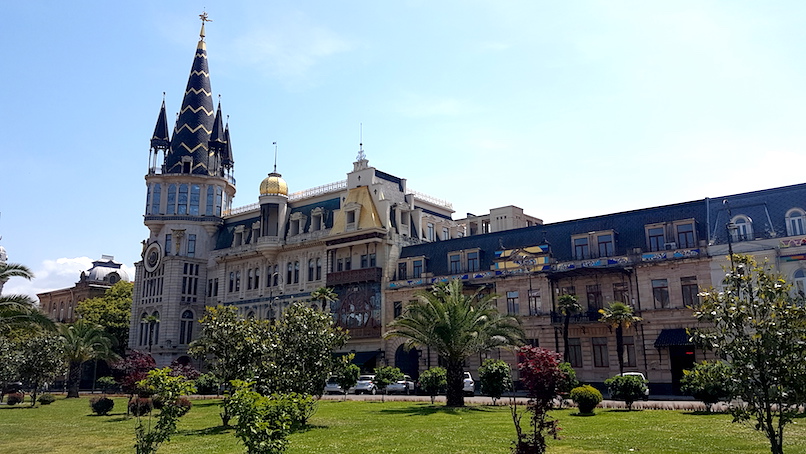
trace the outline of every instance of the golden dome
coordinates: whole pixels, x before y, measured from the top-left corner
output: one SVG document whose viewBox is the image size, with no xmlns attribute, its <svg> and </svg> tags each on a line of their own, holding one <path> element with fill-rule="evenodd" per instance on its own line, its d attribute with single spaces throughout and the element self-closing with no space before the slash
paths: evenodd
<svg viewBox="0 0 806 454">
<path fill-rule="evenodd" d="M 260 186 L 260 195 L 288 195 L 288 189 L 287 184 L 280 174 L 275 172 L 272 172 L 263 180 Z"/>
</svg>

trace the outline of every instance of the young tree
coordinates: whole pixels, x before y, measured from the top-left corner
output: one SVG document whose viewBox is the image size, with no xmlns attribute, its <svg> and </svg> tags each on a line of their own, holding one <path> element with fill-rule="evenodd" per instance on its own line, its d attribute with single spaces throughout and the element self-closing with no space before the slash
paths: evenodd
<svg viewBox="0 0 806 454">
<path fill-rule="evenodd" d="M 114 360 L 119 357 L 113 352 L 114 339 L 98 325 L 80 319 L 71 325 L 61 325 L 59 330 L 66 359 L 69 365 L 67 398 L 79 398 L 79 385 L 82 367 L 85 362 L 93 359 Z"/>
<path fill-rule="evenodd" d="M 180 398 L 196 391 L 193 385 L 182 376 L 171 376 L 169 368 L 150 370 L 148 376 L 139 385 L 161 400 L 163 404 L 155 424 L 144 421 L 144 418 L 152 419 L 151 413 L 146 416 L 138 415 L 135 429 L 137 454 L 150 454 L 156 452 L 160 444 L 169 440 L 176 431 L 176 424 L 179 418 L 188 411 L 180 403 Z"/>
<path fill-rule="evenodd" d="M 582 308 L 578 301 L 577 295 L 569 294 L 561 295 L 558 301 L 558 307 L 559 311 L 563 316 L 563 329 L 562 333 L 563 337 L 563 362 L 570 362 L 569 334 L 570 320 L 573 315 L 580 312 Z"/>
<path fill-rule="evenodd" d="M 433 367 L 420 374 L 419 382 L 421 390 L 430 396 L 432 405 L 434 404 L 436 395 L 447 386 L 446 370 L 441 367 Z"/>
<path fill-rule="evenodd" d="M 511 376 L 511 370 L 509 364 L 502 360 L 494 359 L 485 359 L 479 370 L 479 378 L 483 393 L 491 397 L 494 406 L 497 400 L 502 396 L 504 392 L 511 390 L 512 377 Z"/>
<path fill-rule="evenodd" d="M 600 322 L 608 324 L 615 328 L 616 335 L 617 355 L 620 375 L 624 373 L 624 339 L 623 332 L 625 328 L 629 328 L 632 323 L 642 320 L 641 317 L 635 316 L 631 307 L 624 303 L 615 301 L 605 308 L 598 311 L 602 314 Z"/>
<path fill-rule="evenodd" d="M 375 369 L 375 377 L 374 382 L 378 388 L 382 391 L 382 403 L 385 397 L 388 385 L 403 379 L 403 373 L 399 368 L 390 366 L 383 366 Z"/>
<path fill-rule="evenodd" d="M 518 413 L 516 401 L 513 397 L 510 407 L 517 434 L 517 441 L 513 452 L 517 454 L 535 453 L 542 454 L 546 449 L 546 435 L 550 435 L 556 438 L 558 428 L 556 420 L 548 416 L 548 411 L 552 409 L 555 401 L 559 395 L 558 387 L 565 374 L 559 369 L 560 357 L 558 353 L 538 347 L 523 346 L 517 350 L 519 361 L 518 367 L 520 372 L 521 381 L 525 388 L 529 399 L 526 410 L 530 413 L 530 423 L 531 433 L 524 433 L 520 423 L 523 413 Z"/>
<path fill-rule="evenodd" d="M 644 398 L 647 392 L 647 381 L 636 375 L 618 375 L 608 379 L 604 382 L 608 389 L 611 399 L 618 400 L 623 400 L 627 406 L 628 411 L 632 411 L 632 405 L 636 400 Z"/>
<path fill-rule="evenodd" d="M 784 428 L 793 421 L 806 394 L 806 334 L 806 311 L 791 294 L 791 287 L 781 276 L 774 273 L 766 264 L 760 265 L 750 256 L 736 254 L 731 257 L 734 268 L 727 273 L 722 290 L 706 291 L 694 314 L 699 321 L 713 327 L 695 331 L 693 338 L 699 344 L 714 351 L 731 365 L 730 371 L 733 387 L 733 397 L 739 397 L 744 404 L 731 407 L 735 421 L 755 420 L 757 428 L 768 438 L 772 454 L 782 454 Z"/>
<path fill-rule="evenodd" d="M 352 363 L 355 355 L 351 353 L 340 357 L 340 358 L 336 363 L 333 374 L 335 376 L 336 382 L 342 390 L 344 399 L 345 401 L 349 388 L 355 386 L 360 375 L 360 367 Z"/>
<path fill-rule="evenodd" d="M 329 303 L 338 300 L 338 295 L 333 288 L 325 287 L 321 287 L 314 290 L 311 294 L 311 298 L 319 302 L 321 306 L 322 311 L 326 311 L 327 303 Z"/>
<path fill-rule="evenodd" d="M 494 348 L 519 345 L 523 343 L 523 333 L 518 319 L 513 316 L 499 313 L 493 304 L 496 295 L 481 295 L 481 289 L 470 295 L 464 294 L 462 282 L 458 280 L 453 280 L 446 283 L 435 285 L 432 289 L 417 292 L 418 301 L 411 303 L 402 315 L 388 325 L 389 329 L 384 337 L 404 337 L 409 347 L 420 345 L 429 346 L 443 358 L 447 367 L 447 405 L 453 407 L 464 407 L 463 382 L 463 363 L 468 356 Z"/>
<path fill-rule="evenodd" d="M 713 404 L 729 398 L 732 393 L 732 386 L 730 366 L 726 362 L 720 361 L 704 361 L 695 365 L 693 370 L 684 370 L 684 375 L 681 380 L 681 391 L 686 394 L 690 395 L 704 403 L 709 413 Z"/>
<path fill-rule="evenodd" d="M 35 405 L 39 392 L 47 382 L 51 381 L 65 372 L 65 356 L 61 339 L 56 335 L 49 333 L 40 333 L 22 339 L 17 343 L 16 348 L 19 352 L 19 361 L 17 365 L 17 371 L 19 376 L 31 391 L 31 406 Z"/>
<path fill-rule="evenodd" d="M 128 341 L 132 302 L 133 282 L 119 281 L 106 291 L 103 296 L 84 300 L 78 303 L 76 311 L 82 319 L 94 324 L 99 325 L 116 340 L 115 352 L 119 354 L 123 354 Z"/>
<path fill-rule="evenodd" d="M 235 434 L 245 446 L 248 454 L 276 454 L 285 452 L 288 444 L 287 438 L 292 429 L 293 421 L 292 415 L 286 402 L 281 399 L 274 399 L 264 396 L 253 390 L 254 383 L 234 379 L 232 396 L 227 402 L 228 410 L 237 420 L 235 427 Z"/>
</svg>

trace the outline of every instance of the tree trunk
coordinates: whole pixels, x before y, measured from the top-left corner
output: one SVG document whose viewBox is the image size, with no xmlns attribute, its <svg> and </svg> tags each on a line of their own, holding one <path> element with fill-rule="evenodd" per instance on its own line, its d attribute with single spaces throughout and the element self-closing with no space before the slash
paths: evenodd
<svg viewBox="0 0 806 454">
<path fill-rule="evenodd" d="M 623 375 L 624 371 L 624 352 L 623 333 L 623 329 L 620 323 L 616 328 L 616 340 L 617 344 L 618 360 L 620 375 Z"/>
<path fill-rule="evenodd" d="M 68 389 L 67 398 L 79 398 L 79 389 L 81 374 L 81 369 L 82 363 L 78 362 L 71 362 L 69 366 L 68 379 Z"/>
<path fill-rule="evenodd" d="M 450 361 L 447 366 L 446 370 L 447 374 L 447 380 L 446 405 L 449 407 L 464 407 L 463 382 L 463 376 L 462 363 L 458 362 Z"/>
</svg>

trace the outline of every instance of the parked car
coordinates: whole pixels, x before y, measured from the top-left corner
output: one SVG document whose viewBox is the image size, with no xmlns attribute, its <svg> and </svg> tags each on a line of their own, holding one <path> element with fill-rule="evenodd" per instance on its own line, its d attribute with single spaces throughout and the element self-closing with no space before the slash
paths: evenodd
<svg viewBox="0 0 806 454">
<path fill-rule="evenodd" d="M 387 393 L 413 394 L 415 388 L 415 384 L 412 379 L 409 375 L 404 375 L 403 379 L 398 381 L 394 383 L 389 384 L 386 389 Z"/>
<path fill-rule="evenodd" d="M 643 400 L 646 400 L 645 401 L 649 399 L 649 383 L 643 373 L 639 372 L 625 372 L 621 375 L 624 376 L 636 376 L 641 378 L 646 384 L 645 394 Z"/>
<path fill-rule="evenodd" d="M 355 386 L 351 387 L 348 391 L 348 393 L 362 394 L 376 394 L 377 388 L 374 382 L 375 375 L 360 375 L 357 382 Z"/>
<path fill-rule="evenodd" d="M 324 394 L 343 394 L 343 389 L 337 382 L 335 376 L 330 376 L 327 381 L 324 390 Z"/>
<path fill-rule="evenodd" d="M 464 372 L 463 388 L 463 392 L 467 395 L 472 396 L 475 394 L 475 383 L 470 373 L 471 372 Z"/>
</svg>

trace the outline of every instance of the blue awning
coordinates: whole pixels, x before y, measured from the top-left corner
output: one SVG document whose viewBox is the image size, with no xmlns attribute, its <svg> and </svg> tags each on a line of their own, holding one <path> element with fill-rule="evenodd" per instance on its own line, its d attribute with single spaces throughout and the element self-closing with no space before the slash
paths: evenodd
<svg viewBox="0 0 806 454">
<path fill-rule="evenodd" d="M 662 329 L 657 338 L 654 344 L 654 348 L 660 348 L 676 346 L 688 346 L 695 345 L 691 341 L 686 329 L 684 328 L 677 328 L 673 329 Z"/>
</svg>

